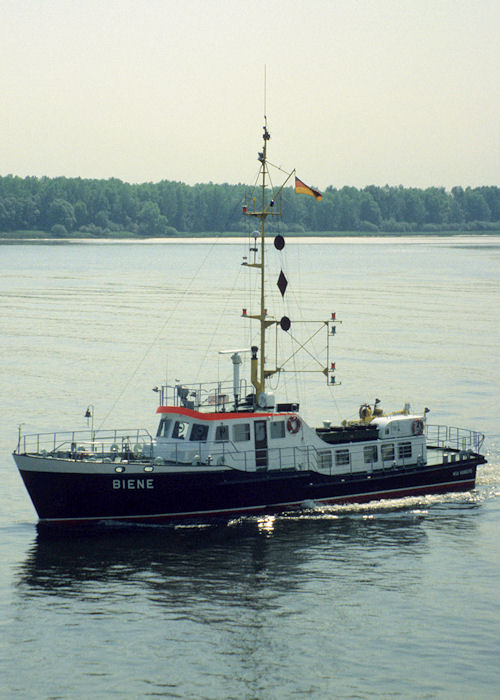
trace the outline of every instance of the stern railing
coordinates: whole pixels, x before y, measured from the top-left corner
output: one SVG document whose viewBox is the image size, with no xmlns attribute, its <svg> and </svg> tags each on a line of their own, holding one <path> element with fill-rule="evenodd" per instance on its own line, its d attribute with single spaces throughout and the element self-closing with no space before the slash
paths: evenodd
<svg viewBox="0 0 500 700">
<path fill-rule="evenodd" d="M 429 446 L 433 446 L 461 451 L 471 451 L 475 453 L 479 453 L 483 444 L 485 436 L 479 432 L 467 429 L 444 425 L 426 424 L 425 431 L 427 442 Z"/>
</svg>

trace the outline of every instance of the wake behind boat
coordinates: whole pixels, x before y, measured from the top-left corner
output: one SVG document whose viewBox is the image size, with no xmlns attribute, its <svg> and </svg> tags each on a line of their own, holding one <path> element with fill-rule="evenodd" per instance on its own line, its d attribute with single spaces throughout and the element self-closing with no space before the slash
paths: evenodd
<svg viewBox="0 0 500 700">
<path fill-rule="evenodd" d="M 265 255 L 266 219 L 281 215 L 281 193 L 292 172 L 276 193 L 269 187 L 267 151 L 270 135 L 266 124 L 263 135 L 257 196 L 252 196 L 243 207 L 243 214 L 260 222 L 260 229 L 245 264 L 259 275 L 259 298 L 256 312 L 243 311 L 242 316 L 258 323 L 259 346 L 228 351 L 233 371 L 232 381 L 190 384 L 177 382 L 156 388 L 159 398 L 157 431 L 153 436 L 147 429 L 96 430 L 27 435 L 21 433 L 13 457 L 42 524 L 65 526 L 97 524 L 107 521 L 145 523 L 226 520 L 239 515 L 276 513 L 311 504 L 339 504 L 474 489 L 477 466 L 487 461 L 480 453 L 484 437 L 480 432 L 427 424 L 427 411 L 413 413 L 407 404 L 401 412 L 384 414 L 378 400 L 360 407 L 358 420 L 335 425 L 327 421 L 315 428 L 306 421 L 297 402 L 277 399 L 269 389 L 269 378 L 285 370 L 286 361 L 267 365 L 266 342 L 268 331 L 289 334 L 293 321 L 285 315 L 277 319 L 268 314 L 266 302 Z M 334 313 L 318 324 L 326 336 L 327 361 L 321 370 L 329 385 L 335 385 L 335 363 L 328 358 L 338 322 Z M 295 190 L 321 199 L 321 194 L 295 177 Z M 250 377 L 241 377 L 241 366 L 246 353 L 250 353 Z M 288 282 L 282 270 L 276 284 L 284 297 Z M 273 245 L 281 251 L 285 244 L 284 236 L 276 235 Z"/>
</svg>

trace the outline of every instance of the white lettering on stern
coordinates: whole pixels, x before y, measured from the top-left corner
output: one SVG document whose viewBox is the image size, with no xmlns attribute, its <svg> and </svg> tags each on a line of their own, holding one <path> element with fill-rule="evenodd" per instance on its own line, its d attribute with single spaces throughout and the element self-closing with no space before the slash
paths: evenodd
<svg viewBox="0 0 500 700">
<path fill-rule="evenodd" d="M 463 476 L 472 474 L 472 469 L 465 469 L 458 471 L 454 471 L 453 474 L 454 477 Z"/>
<path fill-rule="evenodd" d="M 112 486 L 114 490 L 120 489 L 133 490 L 150 489 L 148 490 L 154 489 L 153 479 L 113 479 L 113 484 Z"/>
</svg>

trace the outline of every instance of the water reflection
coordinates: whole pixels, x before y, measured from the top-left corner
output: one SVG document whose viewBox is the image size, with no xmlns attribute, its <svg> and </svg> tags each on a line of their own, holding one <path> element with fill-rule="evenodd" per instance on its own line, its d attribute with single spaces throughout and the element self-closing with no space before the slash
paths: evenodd
<svg viewBox="0 0 500 700">
<path fill-rule="evenodd" d="M 257 519 L 257 528 L 260 533 L 268 536 L 272 536 L 275 526 L 276 516 L 272 515 L 268 515 Z"/>
<path fill-rule="evenodd" d="M 193 696 L 193 668 L 205 662 L 205 675 L 234 690 L 233 696 L 263 697 L 272 695 L 272 688 L 318 688 L 316 673 L 303 673 L 320 665 L 329 678 L 342 673 L 343 663 L 357 663 L 360 646 L 371 640 L 373 650 L 381 629 L 391 634 L 393 613 L 406 620 L 409 608 L 417 616 L 423 591 L 429 591 L 427 559 L 433 556 L 430 540 L 444 531 L 449 542 L 459 527 L 462 539 L 472 552 L 477 539 L 473 505 L 467 514 L 444 503 L 426 507 L 423 503 L 392 510 L 362 508 L 348 512 L 333 508 L 234 521 L 227 526 L 167 528 L 116 528 L 93 535 L 68 538 L 39 535 L 16 573 L 17 616 L 26 639 L 33 639 L 33 624 L 40 635 L 45 619 L 71 621 L 66 629 L 66 643 L 77 656 L 82 653 L 81 635 L 96 635 L 99 630 L 108 639 L 136 637 L 143 666 L 133 691 L 140 697 L 146 682 L 151 691 L 161 694 L 166 679 L 179 696 Z M 106 673 L 106 664 L 91 652 L 85 647 L 85 664 L 91 662 L 94 672 Z M 127 662 L 113 657 L 121 676 L 128 677 Z"/>
<path fill-rule="evenodd" d="M 238 589 L 258 587 L 267 581 L 274 594 L 301 587 L 311 570 L 323 567 L 330 573 L 332 561 L 336 566 L 331 578 L 353 574 L 353 566 L 359 575 L 365 566 L 372 570 L 375 555 L 382 567 L 385 561 L 383 553 L 395 552 L 400 559 L 423 555 L 426 550 L 427 536 L 424 525 L 430 516 L 424 512 L 407 510 L 384 513 L 345 513 L 326 510 L 236 521 L 226 526 L 176 528 L 138 527 L 100 531 L 94 535 L 68 538 L 40 533 L 19 571 L 18 590 L 24 596 L 47 594 L 79 596 L 88 588 L 100 584 L 115 586 L 123 583 L 144 587 L 151 592 L 168 591 L 170 602 L 180 595 L 184 603 L 190 598 L 231 595 Z M 451 512 L 449 521 L 440 517 L 440 527 L 455 529 L 462 519 L 462 527 L 472 526 L 473 521 L 454 517 Z"/>
</svg>

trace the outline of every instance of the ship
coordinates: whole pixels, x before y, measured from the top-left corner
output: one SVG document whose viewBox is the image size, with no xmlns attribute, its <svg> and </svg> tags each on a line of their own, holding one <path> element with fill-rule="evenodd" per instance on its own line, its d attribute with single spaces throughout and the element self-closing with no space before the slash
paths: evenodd
<svg viewBox="0 0 500 700">
<path fill-rule="evenodd" d="M 42 525 L 67 528 L 99 526 L 111 523 L 146 524 L 208 523 L 249 516 L 263 516 L 307 509 L 475 489 L 477 468 L 486 462 L 481 450 L 485 435 L 473 430 L 428 423 L 428 409 L 413 413 L 408 403 L 399 411 L 384 413 L 378 399 L 360 406 L 355 420 L 345 420 L 336 425 L 327 420 L 315 427 L 306 420 L 297 401 L 278 399 L 270 388 L 271 378 L 287 369 L 275 357 L 270 367 L 267 357 L 269 332 L 289 334 L 294 322 L 287 315 L 277 319 L 268 312 L 266 298 L 266 233 L 270 217 L 282 217 L 282 194 L 289 179 L 295 176 L 295 191 L 321 199 L 321 194 L 297 178 L 294 170 L 276 192 L 270 185 L 268 154 L 270 135 L 265 118 L 256 188 L 242 204 L 242 214 L 259 227 L 244 262 L 258 278 L 258 292 L 255 310 L 243 309 L 241 315 L 258 326 L 253 346 L 223 351 L 231 361 L 228 381 L 188 383 L 177 380 L 154 388 L 158 395 L 156 432 L 146 428 L 95 430 L 93 423 L 89 430 L 30 434 L 20 431 L 13 458 Z M 327 318 L 318 322 L 321 332 L 325 332 L 325 361 L 320 370 L 327 384 L 336 387 L 336 364 L 329 359 L 339 320 L 332 311 Z M 283 297 L 289 282 L 282 270 L 276 283 Z M 274 235 L 274 246 L 279 252 L 286 245 L 283 234 Z M 242 376 L 242 365 L 249 359 L 249 377 Z"/>
</svg>

